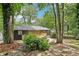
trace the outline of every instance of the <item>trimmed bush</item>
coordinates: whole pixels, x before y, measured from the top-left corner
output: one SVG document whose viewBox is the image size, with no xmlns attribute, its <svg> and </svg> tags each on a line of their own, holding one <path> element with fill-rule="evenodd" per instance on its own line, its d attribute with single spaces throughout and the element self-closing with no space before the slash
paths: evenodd
<svg viewBox="0 0 79 59">
<path fill-rule="evenodd" d="M 29 34 L 24 36 L 23 41 L 25 49 L 23 49 L 27 51 L 40 50 L 46 50 L 50 47 L 49 46 L 47 39 L 43 38 L 38 38 L 34 35 L 30 33 Z"/>
</svg>

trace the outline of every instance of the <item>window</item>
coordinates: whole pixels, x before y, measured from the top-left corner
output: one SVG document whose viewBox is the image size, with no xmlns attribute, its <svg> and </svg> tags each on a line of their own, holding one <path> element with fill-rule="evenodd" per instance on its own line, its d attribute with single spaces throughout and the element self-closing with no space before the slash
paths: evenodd
<svg viewBox="0 0 79 59">
<path fill-rule="evenodd" d="M 22 31 L 18 31 L 18 35 L 22 35 Z"/>
</svg>

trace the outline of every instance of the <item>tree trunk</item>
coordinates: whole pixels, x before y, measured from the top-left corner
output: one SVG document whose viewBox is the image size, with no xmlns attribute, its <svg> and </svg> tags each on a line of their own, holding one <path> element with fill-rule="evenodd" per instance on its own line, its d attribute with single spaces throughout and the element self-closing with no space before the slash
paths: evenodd
<svg viewBox="0 0 79 59">
<path fill-rule="evenodd" d="M 31 22 L 31 15 L 29 15 L 28 21 L 28 25 L 29 25 L 33 24 Z"/>
<path fill-rule="evenodd" d="M 25 17 L 23 15 L 24 22 L 26 26 L 26 24 Z"/>
<path fill-rule="evenodd" d="M 57 3 L 53 4 L 55 5 L 55 9 L 56 17 L 56 21 L 57 33 L 57 43 L 62 43 L 62 39 L 61 30 L 61 21 L 60 17 L 59 4 Z"/>
<path fill-rule="evenodd" d="M 76 6 L 77 10 L 77 20 L 76 22 L 77 24 L 76 23 L 77 27 L 76 39 L 79 40 L 79 4 L 78 2 Z"/>
<path fill-rule="evenodd" d="M 76 6 L 77 10 L 77 29 L 79 29 L 79 3 L 77 3 L 77 8 Z"/>
<path fill-rule="evenodd" d="M 55 4 L 52 4 L 53 8 L 54 15 L 55 23 L 55 29 L 57 34 L 57 27 L 56 22 L 57 24 L 56 19 L 56 13 L 54 12 L 56 12 L 55 8 Z M 57 36 L 56 35 L 56 37 L 57 37 Z"/>
<path fill-rule="evenodd" d="M 60 4 L 62 5 L 62 9 L 61 20 L 61 34 L 63 40 L 64 28 L 64 3 Z"/>
<path fill-rule="evenodd" d="M 4 39 L 3 37 L 4 43 L 8 44 L 9 43 L 13 43 L 13 38 L 14 40 L 13 33 L 13 23 L 12 25 L 13 21 L 13 17 L 12 14 L 11 5 L 8 3 L 3 3 L 2 5 L 3 17 L 3 29 L 4 29 L 3 33 Z"/>
</svg>

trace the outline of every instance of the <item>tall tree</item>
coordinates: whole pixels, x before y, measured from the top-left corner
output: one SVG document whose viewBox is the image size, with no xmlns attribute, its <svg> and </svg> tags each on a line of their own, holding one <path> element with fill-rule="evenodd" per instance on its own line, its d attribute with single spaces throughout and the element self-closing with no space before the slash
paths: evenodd
<svg viewBox="0 0 79 59">
<path fill-rule="evenodd" d="M 54 27 L 54 22 L 52 20 L 52 16 L 51 18 L 48 12 L 45 12 L 45 13 L 44 17 L 38 20 L 37 21 L 38 24 L 36 24 L 44 27 L 46 27 L 52 30 Z"/>
<path fill-rule="evenodd" d="M 26 24 L 26 20 L 25 21 L 26 17 L 28 22 L 27 23 L 30 25 L 33 18 L 35 18 L 36 14 L 35 16 L 36 12 L 36 10 L 33 5 L 34 4 L 24 4 L 24 5 L 21 11 L 21 15 L 23 16 L 25 24 Z"/>
<path fill-rule="evenodd" d="M 57 38 L 57 43 L 62 43 L 62 39 L 61 30 L 61 20 L 60 13 L 59 4 L 57 3 L 54 4 L 55 8 L 56 18 L 56 28 L 57 26 L 56 30 L 57 28 L 57 34 L 56 32 Z"/>
<path fill-rule="evenodd" d="M 77 9 L 77 23 L 76 21 L 77 25 L 77 29 L 79 30 L 79 4 L 78 2 L 76 7 Z M 77 39 L 79 39 L 79 33 L 78 31 L 76 38 Z"/>
<path fill-rule="evenodd" d="M 57 27 L 56 22 L 57 24 L 56 19 L 56 9 L 55 11 L 56 7 L 55 9 L 55 4 L 52 4 L 53 8 L 54 17 L 55 21 L 55 29 L 57 34 Z M 56 35 L 56 37 L 57 37 L 57 36 Z"/>
<path fill-rule="evenodd" d="M 13 43 L 13 38 L 14 40 L 13 35 L 13 23 L 12 25 L 13 21 L 12 23 L 13 19 L 12 13 L 11 4 L 7 3 L 3 3 L 2 5 L 3 17 L 3 26 L 4 32 L 3 30 L 4 40 L 3 38 L 4 42 L 5 43 L 9 44 L 7 43 Z"/>
<path fill-rule="evenodd" d="M 64 4 L 64 25 L 65 29 L 64 30 L 66 34 L 71 33 L 71 34 L 75 35 L 77 30 L 76 25 L 76 20 L 74 20 L 78 18 L 76 17 L 77 13 L 77 9 L 76 8 L 77 4 L 71 3 L 67 4 Z M 70 31 L 71 31 L 72 32 L 70 32 Z"/>
<path fill-rule="evenodd" d="M 62 10 L 61 14 L 62 12 L 61 17 L 61 35 L 63 40 L 64 28 L 64 3 L 61 4 L 62 8 Z"/>
</svg>

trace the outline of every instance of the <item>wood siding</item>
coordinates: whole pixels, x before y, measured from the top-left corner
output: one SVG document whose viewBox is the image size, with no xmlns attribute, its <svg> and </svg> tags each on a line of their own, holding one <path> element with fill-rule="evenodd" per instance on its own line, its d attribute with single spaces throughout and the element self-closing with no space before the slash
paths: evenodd
<svg viewBox="0 0 79 59">
<path fill-rule="evenodd" d="M 24 35 L 28 35 L 29 32 L 30 34 L 30 32 L 36 36 L 39 37 L 44 37 L 48 35 L 48 31 L 40 30 L 35 31 L 37 30 L 34 31 L 34 30 L 29 31 L 25 30 L 27 31 L 22 31 L 21 35 L 18 34 L 18 32 L 20 31 L 16 30 L 14 32 L 14 39 L 17 40 L 22 39 L 23 34 Z"/>
</svg>

